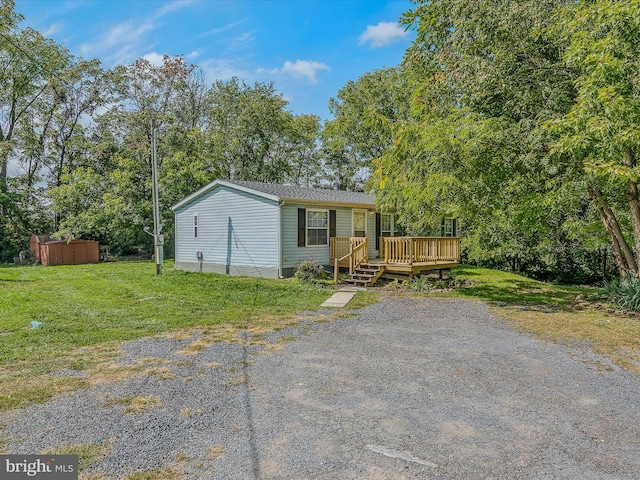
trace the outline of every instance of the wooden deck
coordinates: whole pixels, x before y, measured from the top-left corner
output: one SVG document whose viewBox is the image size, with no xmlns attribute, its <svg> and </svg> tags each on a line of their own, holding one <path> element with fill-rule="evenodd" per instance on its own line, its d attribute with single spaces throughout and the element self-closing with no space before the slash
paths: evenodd
<svg viewBox="0 0 640 480">
<path fill-rule="evenodd" d="M 335 237 L 331 239 L 331 261 L 334 266 L 336 280 L 338 267 L 348 268 L 350 274 L 355 273 L 360 266 L 375 267 L 383 271 L 381 276 L 395 278 L 407 278 L 434 270 L 445 270 L 458 266 L 460 259 L 460 239 L 456 237 L 380 237 L 380 257 L 373 259 L 368 258 L 368 246 L 367 239 L 363 237 Z"/>
<path fill-rule="evenodd" d="M 431 270 L 439 270 L 452 268 L 458 265 L 460 260 L 460 238 L 454 237 L 382 237 L 380 242 L 381 250 L 379 259 L 372 259 L 367 262 L 373 264 L 384 264 L 387 273 L 398 273 L 413 276 Z"/>
</svg>

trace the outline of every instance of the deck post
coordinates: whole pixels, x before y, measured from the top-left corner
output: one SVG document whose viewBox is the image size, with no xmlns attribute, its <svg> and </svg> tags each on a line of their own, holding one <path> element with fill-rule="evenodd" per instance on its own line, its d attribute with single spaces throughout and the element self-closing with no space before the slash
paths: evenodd
<svg viewBox="0 0 640 480">
<path fill-rule="evenodd" d="M 354 242 L 350 241 L 349 248 L 349 273 L 352 274 L 354 269 L 354 259 L 353 252 L 354 248 L 353 243 Z"/>
<path fill-rule="evenodd" d="M 414 248 L 414 244 L 415 240 L 414 239 L 410 239 L 409 243 L 408 241 L 409 247 L 409 265 L 412 266 L 413 264 Z"/>
</svg>

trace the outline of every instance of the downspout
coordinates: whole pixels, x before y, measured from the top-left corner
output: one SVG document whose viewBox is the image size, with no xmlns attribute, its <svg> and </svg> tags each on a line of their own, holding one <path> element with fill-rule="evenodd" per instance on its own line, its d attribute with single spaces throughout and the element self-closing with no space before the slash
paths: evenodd
<svg viewBox="0 0 640 480">
<path fill-rule="evenodd" d="M 284 278 L 283 274 L 282 257 L 282 244 L 283 246 L 282 237 L 282 208 L 286 202 L 284 200 L 280 200 L 278 206 L 278 239 L 277 243 L 278 253 L 278 278 Z"/>
<path fill-rule="evenodd" d="M 178 251 L 179 253 L 178 246 L 178 222 L 177 213 L 178 212 L 174 211 L 174 266 L 173 268 L 174 270 L 178 268 Z"/>
</svg>

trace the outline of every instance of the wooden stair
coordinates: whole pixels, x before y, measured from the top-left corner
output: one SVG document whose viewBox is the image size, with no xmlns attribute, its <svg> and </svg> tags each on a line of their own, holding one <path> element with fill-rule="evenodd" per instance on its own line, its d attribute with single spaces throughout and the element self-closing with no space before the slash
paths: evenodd
<svg viewBox="0 0 640 480">
<path fill-rule="evenodd" d="M 345 279 L 344 283 L 354 284 L 354 286 L 369 287 L 373 286 L 380 276 L 384 273 L 385 267 L 384 265 L 376 265 L 364 263 L 357 267 L 354 272 L 350 274 L 349 278 Z"/>
</svg>

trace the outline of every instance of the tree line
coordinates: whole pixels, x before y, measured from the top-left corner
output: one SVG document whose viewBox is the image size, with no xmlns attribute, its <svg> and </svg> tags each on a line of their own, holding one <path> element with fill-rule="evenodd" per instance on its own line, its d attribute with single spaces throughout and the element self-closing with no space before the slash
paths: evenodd
<svg viewBox="0 0 640 480">
<path fill-rule="evenodd" d="M 397 209 L 409 233 L 419 233 L 438 223 L 443 216 L 459 217 L 468 261 L 513 270 L 549 280 L 565 282 L 593 282 L 614 274 L 640 276 L 640 202 L 638 193 L 640 130 L 640 1 L 634 0 L 605 1 L 527 0 L 512 1 L 490 0 L 414 0 L 414 7 L 401 18 L 404 25 L 416 32 L 416 40 L 406 53 L 399 74 L 408 88 L 410 109 L 403 111 L 401 118 L 371 108 L 365 121 L 386 135 L 386 148 L 373 160 L 371 183 L 382 206 Z"/>
<path fill-rule="evenodd" d="M 160 66 L 141 59 L 130 65 L 104 69 L 97 61 L 78 58 L 32 29 L 20 29 L 12 0 L 1 0 L 0 72 L 0 261 L 7 261 L 25 246 L 25 238 L 32 232 L 66 232 L 110 245 L 115 253 L 151 251 L 151 241 L 142 229 L 151 223 L 151 129 L 157 129 L 162 213 L 166 234 L 172 231 L 171 205 L 217 177 L 376 192 L 379 207 L 395 211 L 404 231 L 418 235 L 437 230 L 444 217 L 458 217 L 466 261 L 511 270 L 552 281 L 593 282 L 614 274 L 640 276 L 640 206 L 637 157 L 640 138 L 640 0 L 518 0 L 416 0 L 400 20 L 416 37 L 398 66 L 376 70 L 346 84 L 328 103 L 332 118 L 322 124 L 318 116 L 291 114 L 283 97 L 271 83 L 246 84 L 238 80 L 208 82 L 199 68 L 180 57 L 166 57 Z"/>
<path fill-rule="evenodd" d="M 98 61 L 75 57 L 62 46 L 30 28 L 19 28 L 20 17 L 12 0 L 1 0 L 0 55 L 0 261 L 10 261 L 28 246 L 29 234 L 46 232 L 69 233 L 78 238 L 90 238 L 110 246 L 113 254 L 134 254 L 152 251 L 150 237 L 142 230 L 151 223 L 151 136 L 156 129 L 162 215 L 168 245 L 172 240 L 173 216 L 169 206 L 215 179 L 220 178 L 343 188 L 362 189 L 365 176 L 355 180 L 347 162 L 342 161 L 343 152 L 333 152 L 331 146 L 323 146 L 321 121 L 317 115 L 295 115 L 272 83 L 248 84 L 237 79 L 208 82 L 200 68 L 179 57 L 165 56 L 160 66 L 141 58 L 130 65 L 104 69 Z"/>
</svg>

